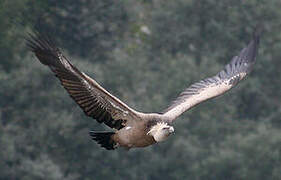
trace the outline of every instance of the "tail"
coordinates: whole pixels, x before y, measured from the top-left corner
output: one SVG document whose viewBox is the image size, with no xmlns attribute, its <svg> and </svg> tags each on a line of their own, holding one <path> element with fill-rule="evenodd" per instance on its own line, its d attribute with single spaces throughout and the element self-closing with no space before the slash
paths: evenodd
<svg viewBox="0 0 281 180">
<path fill-rule="evenodd" d="M 96 142 L 102 146 L 100 147 L 103 147 L 108 150 L 112 150 L 116 149 L 116 145 L 118 145 L 113 141 L 112 136 L 113 135 L 116 133 L 112 132 L 100 132 L 90 131 L 89 133 L 93 140 L 98 141 Z"/>
</svg>

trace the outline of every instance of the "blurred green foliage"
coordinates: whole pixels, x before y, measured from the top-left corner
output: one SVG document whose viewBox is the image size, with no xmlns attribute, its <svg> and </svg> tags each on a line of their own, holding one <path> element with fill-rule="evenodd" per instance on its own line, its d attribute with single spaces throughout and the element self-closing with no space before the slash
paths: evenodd
<svg viewBox="0 0 281 180">
<path fill-rule="evenodd" d="M 226 180 L 235 179 L 260 180 L 269 179 L 276 180 L 281 179 L 281 65 L 281 10 L 281 1 L 277 0 L 234 0 L 230 1 L 216 0 L 177 0 L 173 1 L 163 0 L 125 0 L 121 1 L 107 0 L 102 1 L 96 0 L 47 0 L 38 1 L 30 0 L 0 0 L 0 169 L 0 179 L 26 180 L 39 179 L 137 179 L 146 180 L 163 179 Z M 128 152 L 121 149 L 114 151 L 107 151 L 101 148 L 88 137 L 88 130 L 108 129 L 85 116 L 76 104 L 69 97 L 49 70 L 38 62 L 25 46 L 23 37 L 35 27 L 52 34 L 63 51 L 79 69 L 87 73 L 115 95 L 132 107 L 145 112 L 160 112 L 188 85 L 217 72 L 250 41 L 254 26 L 260 23 L 266 28 L 261 40 L 257 64 L 249 77 L 230 92 L 221 97 L 205 102 L 180 117 L 175 124 L 176 134 L 167 141 L 144 149 L 134 149 Z"/>
</svg>

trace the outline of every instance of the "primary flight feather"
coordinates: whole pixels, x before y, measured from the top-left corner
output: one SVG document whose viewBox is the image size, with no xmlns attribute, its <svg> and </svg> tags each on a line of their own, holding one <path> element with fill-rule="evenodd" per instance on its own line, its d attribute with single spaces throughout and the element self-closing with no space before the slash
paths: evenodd
<svg viewBox="0 0 281 180">
<path fill-rule="evenodd" d="M 102 146 L 108 150 L 112 150 L 118 147 L 124 147 L 128 149 L 136 147 L 145 147 L 164 140 L 175 131 L 171 124 L 174 120 L 184 112 L 198 104 L 211 98 L 221 95 L 235 86 L 251 71 L 256 60 L 260 35 L 259 31 L 255 31 L 253 38 L 247 46 L 225 66 L 223 70 L 216 75 L 193 84 L 182 92 L 171 104 L 170 106 L 161 113 L 144 113 L 136 111 L 108 92 L 95 81 L 84 73 L 80 71 L 74 66 L 70 62 L 62 53 L 49 36 L 39 32 L 29 35 L 27 39 L 27 45 L 41 63 L 49 67 L 75 102 L 79 105 L 86 115 L 95 119 L 100 123 L 103 123 L 116 131 L 102 132 L 90 131 L 90 136 Z"/>
</svg>

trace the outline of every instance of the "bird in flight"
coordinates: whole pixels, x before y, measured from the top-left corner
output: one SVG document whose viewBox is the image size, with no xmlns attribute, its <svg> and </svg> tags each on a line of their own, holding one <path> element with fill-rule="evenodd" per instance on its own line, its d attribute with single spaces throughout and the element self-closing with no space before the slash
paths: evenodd
<svg viewBox="0 0 281 180">
<path fill-rule="evenodd" d="M 94 118 L 98 123 L 103 123 L 113 129 L 112 131 L 104 131 L 100 132 L 94 131 L 89 131 L 90 137 L 107 150 L 113 150 L 119 147 L 123 147 L 127 149 L 141 147 L 145 147 L 163 141 L 167 139 L 169 135 L 174 133 L 174 127 L 171 125 L 178 116 L 198 104 L 207 100 L 223 94 L 235 86 L 252 70 L 256 60 L 260 35 L 257 31 L 254 32 L 252 40 L 238 55 L 233 57 L 229 64 L 226 65 L 223 70 L 218 73 L 214 76 L 205 79 L 193 84 L 187 88 L 161 113 L 147 113 L 139 112 L 131 108 L 116 97 L 111 94 L 100 85 L 93 79 L 75 67 L 62 53 L 62 52 L 48 35 L 36 31 L 27 37 L 27 45 L 41 63 L 49 67 L 56 77 L 60 80 L 61 84 L 66 90 L 72 99 L 77 103 L 87 116 Z"/>
</svg>

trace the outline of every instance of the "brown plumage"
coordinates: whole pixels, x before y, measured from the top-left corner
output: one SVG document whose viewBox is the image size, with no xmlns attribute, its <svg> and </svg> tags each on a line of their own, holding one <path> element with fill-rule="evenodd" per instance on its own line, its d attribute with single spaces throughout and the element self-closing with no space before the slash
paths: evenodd
<svg viewBox="0 0 281 180">
<path fill-rule="evenodd" d="M 134 147 L 144 147 L 165 140 L 170 134 L 174 132 L 174 128 L 170 124 L 180 115 L 187 110 L 196 105 L 211 98 L 218 96 L 231 89 L 251 71 L 256 60 L 256 56 L 259 42 L 259 33 L 255 33 L 252 41 L 240 52 L 238 56 L 233 57 L 230 63 L 226 65 L 224 69 L 215 76 L 199 81 L 183 91 L 175 101 L 165 110 L 161 113 L 144 113 L 136 111 L 129 107 L 117 98 L 112 95 L 99 85 L 96 81 L 85 74 L 72 65 L 56 46 L 49 36 L 37 32 L 27 37 L 27 45 L 41 63 L 49 67 L 75 102 L 79 105 L 86 115 L 95 119 L 100 123 L 104 123 L 111 128 L 115 129 L 115 132 L 100 132 L 90 131 L 93 140 L 97 141 L 101 146 L 109 150 L 113 150 L 119 146 L 124 147 L 128 149 Z"/>
</svg>

